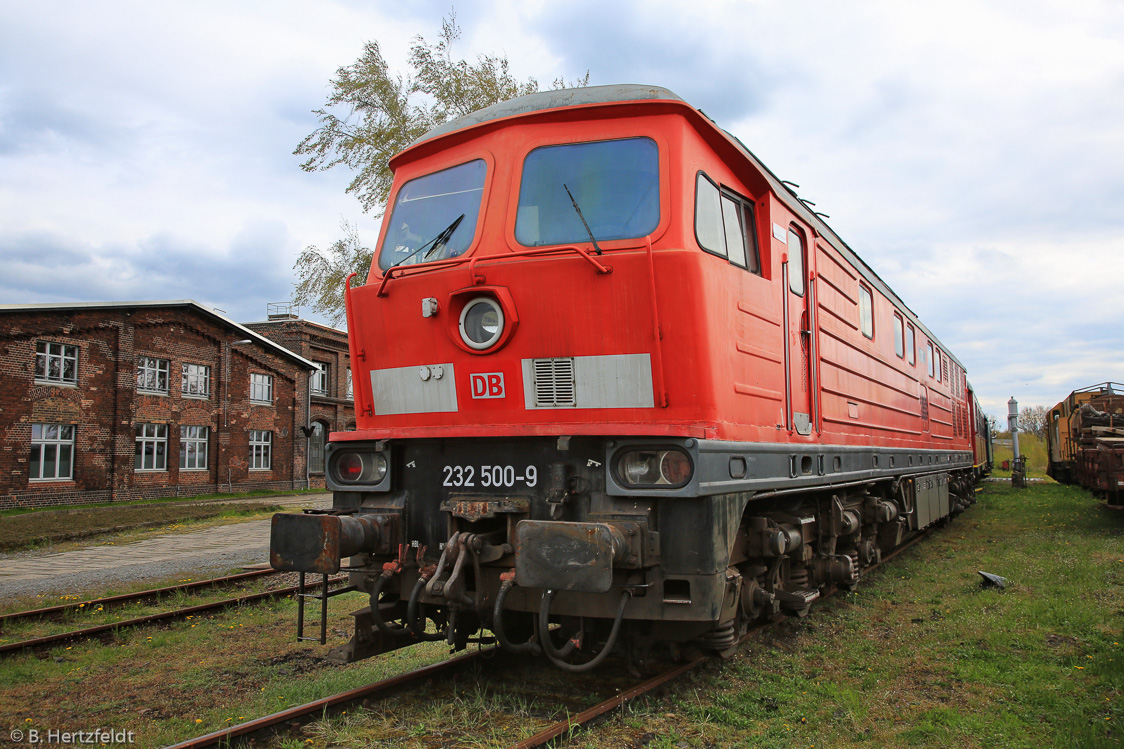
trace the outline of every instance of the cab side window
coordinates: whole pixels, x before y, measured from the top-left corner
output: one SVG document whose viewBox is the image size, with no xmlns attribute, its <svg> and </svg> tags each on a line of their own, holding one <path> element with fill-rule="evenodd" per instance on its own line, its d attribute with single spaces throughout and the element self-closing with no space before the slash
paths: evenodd
<svg viewBox="0 0 1124 749">
<path fill-rule="evenodd" d="M 713 254 L 726 258 L 732 263 L 759 275 L 761 271 L 755 233 L 752 203 L 731 191 L 720 188 L 703 173 L 699 172 L 697 176 L 695 229 L 697 241 L 702 249 Z"/>
<path fill-rule="evenodd" d="M 704 173 L 700 172 L 697 176 L 695 229 L 697 241 L 702 249 L 716 255 L 727 257 L 720 192 L 718 186 L 709 179 Z"/>
</svg>

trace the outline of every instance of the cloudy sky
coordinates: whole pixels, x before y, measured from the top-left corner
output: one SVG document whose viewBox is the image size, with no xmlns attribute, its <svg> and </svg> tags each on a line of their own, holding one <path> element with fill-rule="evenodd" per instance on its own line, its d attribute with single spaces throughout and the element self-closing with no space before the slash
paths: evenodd
<svg viewBox="0 0 1124 749">
<path fill-rule="evenodd" d="M 590 84 L 639 83 L 667 86 L 736 134 L 782 178 L 796 182 L 829 221 L 964 363 L 988 412 L 1004 415 L 1011 394 L 1023 405 L 1052 405 L 1076 387 L 1124 378 L 1124 7 L 1120 0 L 832 1 L 533 0 L 229 2 L 77 2 L 0 0 L 0 303 L 196 299 L 242 321 L 264 319 L 266 304 L 291 298 L 295 257 L 307 245 L 326 246 L 338 237 L 341 218 L 357 223 L 371 242 L 378 226 L 344 190 L 351 176 L 346 172 L 304 173 L 292 149 L 317 123 L 310 110 L 323 105 L 334 70 L 357 59 L 366 40 L 378 40 L 389 62 L 403 72 L 412 36 L 436 40 L 442 17 L 454 6 L 464 34 L 455 52 L 470 59 L 483 52 L 506 54 L 516 75 L 547 82 L 590 74 Z"/>
</svg>

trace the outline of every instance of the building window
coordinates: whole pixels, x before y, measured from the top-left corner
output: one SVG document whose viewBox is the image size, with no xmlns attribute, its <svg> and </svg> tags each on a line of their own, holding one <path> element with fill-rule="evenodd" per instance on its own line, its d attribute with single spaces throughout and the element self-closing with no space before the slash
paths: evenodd
<svg viewBox="0 0 1124 749">
<path fill-rule="evenodd" d="M 191 364 L 185 363 L 182 367 L 182 394 L 190 397 L 209 398 L 209 379 L 210 367 L 206 365 Z"/>
<path fill-rule="evenodd" d="M 317 369 L 311 373 L 311 389 L 313 394 L 325 396 L 329 395 L 329 377 L 330 367 L 329 363 L 316 361 L 314 363 Z"/>
<path fill-rule="evenodd" d="M 250 376 L 251 389 L 250 396 L 250 400 L 254 402 L 263 403 L 272 403 L 273 397 L 273 379 L 271 375 L 253 373 Z"/>
<path fill-rule="evenodd" d="M 254 470 L 270 470 L 271 464 L 272 432 L 263 430 L 249 430 L 249 469 Z"/>
<path fill-rule="evenodd" d="M 348 400 L 353 400 L 352 370 L 348 366 L 346 373 L 346 396 Z"/>
<path fill-rule="evenodd" d="M 152 357 L 142 356 L 137 359 L 137 387 L 138 391 L 158 393 L 169 393 L 169 361 Z"/>
<path fill-rule="evenodd" d="M 73 464 L 75 427 L 71 425 L 55 424 L 32 424 L 30 473 L 30 480 L 68 480 L 73 478 Z"/>
<path fill-rule="evenodd" d="M 137 424 L 136 429 L 135 459 L 134 468 L 139 471 L 167 471 L 167 452 L 168 428 L 166 424 Z"/>
<path fill-rule="evenodd" d="M 42 341 L 37 341 L 36 346 L 35 380 L 43 382 L 77 384 L 78 346 Z"/>
<path fill-rule="evenodd" d="M 916 359 L 915 332 L 912 324 L 906 324 L 906 349 L 908 360 L 911 365 L 916 365 Z"/>
<path fill-rule="evenodd" d="M 313 473 L 323 473 L 325 469 L 325 448 L 326 436 L 328 432 L 328 427 L 324 422 L 316 421 L 312 423 L 312 430 L 309 440 L 309 470 Z"/>
<path fill-rule="evenodd" d="M 180 426 L 180 455 L 179 468 L 185 470 L 205 470 L 208 466 L 208 453 L 209 427 L 203 426 Z"/>
<path fill-rule="evenodd" d="M 868 338 L 873 339 L 874 335 L 873 304 L 872 292 L 865 286 L 860 283 L 859 290 L 859 306 L 860 328 L 863 335 Z"/>
</svg>

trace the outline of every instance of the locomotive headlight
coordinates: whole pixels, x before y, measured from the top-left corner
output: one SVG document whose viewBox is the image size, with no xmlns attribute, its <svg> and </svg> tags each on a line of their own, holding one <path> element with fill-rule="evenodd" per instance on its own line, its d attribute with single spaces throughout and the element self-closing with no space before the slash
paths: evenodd
<svg viewBox="0 0 1124 749">
<path fill-rule="evenodd" d="M 387 469 L 387 462 L 385 457 L 381 452 L 369 453 L 343 452 L 337 456 L 334 464 L 335 470 L 335 478 L 342 483 L 355 484 L 371 484 L 380 482 L 386 475 Z"/>
<path fill-rule="evenodd" d="M 690 480 L 692 473 L 692 462 L 686 453 L 678 449 L 629 449 L 619 455 L 615 463 L 615 471 L 619 481 L 624 485 L 630 487 L 642 487 L 647 486 L 671 488 L 677 488 L 684 485 Z"/>
<path fill-rule="evenodd" d="M 499 304 L 494 298 L 482 296 L 474 299 L 466 304 L 460 316 L 459 327 L 461 337 L 465 344 L 476 350 L 484 350 L 495 344 L 500 339 L 504 329 L 504 314 Z"/>
</svg>

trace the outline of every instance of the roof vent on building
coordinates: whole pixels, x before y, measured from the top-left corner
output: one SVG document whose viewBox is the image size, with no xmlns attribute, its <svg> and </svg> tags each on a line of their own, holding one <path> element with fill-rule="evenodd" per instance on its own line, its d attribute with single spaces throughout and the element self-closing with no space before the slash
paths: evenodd
<svg viewBox="0 0 1124 749">
<path fill-rule="evenodd" d="M 282 320 L 295 320 L 299 319 L 299 305 L 291 302 L 285 302 L 281 303 L 267 303 L 267 313 L 269 321 Z"/>
</svg>

